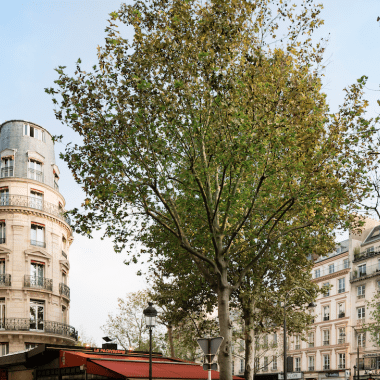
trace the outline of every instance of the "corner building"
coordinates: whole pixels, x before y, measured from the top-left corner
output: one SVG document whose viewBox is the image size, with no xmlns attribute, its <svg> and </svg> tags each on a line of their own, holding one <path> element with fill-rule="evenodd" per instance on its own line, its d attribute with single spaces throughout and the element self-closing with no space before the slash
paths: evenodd
<svg viewBox="0 0 380 380">
<path fill-rule="evenodd" d="M 59 169 L 55 163 L 54 146 L 50 132 L 33 123 L 13 119 L 0 125 L 0 135 L 1 174 L 0 179 L 0 356 L 6 354 L 32 348 L 42 343 L 57 344 L 75 344 L 78 332 L 69 325 L 70 294 L 69 281 L 69 247 L 73 240 L 72 230 L 64 215 L 65 200 L 59 191 Z"/>
</svg>

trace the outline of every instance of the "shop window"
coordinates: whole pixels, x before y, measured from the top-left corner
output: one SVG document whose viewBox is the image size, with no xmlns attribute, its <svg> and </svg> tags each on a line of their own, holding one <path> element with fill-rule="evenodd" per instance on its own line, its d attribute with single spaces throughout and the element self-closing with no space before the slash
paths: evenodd
<svg viewBox="0 0 380 380">
<path fill-rule="evenodd" d="M 31 159 L 28 162 L 28 178 L 41 182 L 43 182 L 43 165 L 41 162 Z"/>
<path fill-rule="evenodd" d="M 29 136 L 37 139 L 41 141 L 46 142 L 46 138 L 45 133 L 46 132 L 41 129 L 37 128 L 28 124 L 24 124 L 23 133 L 25 136 Z"/>
<path fill-rule="evenodd" d="M 9 177 L 13 177 L 14 175 L 14 161 L 13 157 L 5 157 L 1 159 L 1 178 Z"/>
<path fill-rule="evenodd" d="M 39 247 L 46 248 L 45 237 L 45 230 L 44 226 L 37 224 L 32 224 L 31 227 L 31 245 L 37 246 Z"/>
</svg>

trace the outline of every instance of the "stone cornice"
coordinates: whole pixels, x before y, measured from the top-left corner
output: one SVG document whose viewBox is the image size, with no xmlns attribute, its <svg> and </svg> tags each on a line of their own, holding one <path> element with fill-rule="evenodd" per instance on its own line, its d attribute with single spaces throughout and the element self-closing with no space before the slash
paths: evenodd
<svg viewBox="0 0 380 380">
<path fill-rule="evenodd" d="M 324 281 L 338 277 L 346 274 L 349 273 L 351 268 L 347 268 L 339 271 L 329 274 L 313 279 L 312 278 L 312 282 L 319 282 Z M 343 294 L 342 292 L 341 294 Z"/>
</svg>

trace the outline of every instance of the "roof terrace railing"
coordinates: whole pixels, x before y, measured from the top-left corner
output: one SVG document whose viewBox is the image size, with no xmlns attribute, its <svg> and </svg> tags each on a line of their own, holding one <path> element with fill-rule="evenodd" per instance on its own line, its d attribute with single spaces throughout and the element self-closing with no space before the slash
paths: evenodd
<svg viewBox="0 0 380 380">
<path fill-rule="evenodd" d="M 361 279 L 372 277 L 378 275 L 380 275 L 380 264 L 369 265 L 371 266 L 364 265 L 358 266 L 351 271 L 350 276 L 350 281 L 357 281 Z"/>
<path fill-rule="evenodd" d="M 349 269 L 350 268 L 350 264 L 347 260 L 347 262 L 339 265 L 332 265 L 326 268 L 314 269 L 313 272 L 313 279 L 321 277 L 338 272 L 345 269 Z"/>
</svg>

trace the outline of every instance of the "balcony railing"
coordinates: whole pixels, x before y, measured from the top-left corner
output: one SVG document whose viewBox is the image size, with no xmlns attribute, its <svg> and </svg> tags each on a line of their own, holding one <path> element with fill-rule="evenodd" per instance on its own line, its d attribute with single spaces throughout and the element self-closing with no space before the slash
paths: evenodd
<svg viewBox="0 0 380 380">
<path fill-rule="evenodd" d="M 36 246 L 43 248 L 46 248 L 46 243 L 41 241 L 34 240 L 30 240 L 30 244 Z"/>
<path fill-rule="evenodd" d="M 323 321 L 328 321 L 329 319 L 329 315 L 325 315 L 324 317 L 323 315 Z"/>
<path fill-rule="evenodd" d="M 365 294 L 361 294 L 363 295 L 359 295 L 358 294 L 357 299 L 361 299 L 365 298 Z"/>
<path fill-rule="evenodd" d="M 339 364 L 338 367 L 338 369 L 345 369 L 345 364 Z"/>
<path fill-rule="evenodd" d="M 345 292 L 345 288 L 342 288 L 338 289 L 338 292 L 339 294 Z"/>
<path fill-rule="evenodd" d="M 345 312 L 341 312 L 338 314 L 338 318 L 344 318 L 345 316 Z"/>
<path fill-rule="evenodd" d="M 352 272 L 350 274 L 350 281 L 360 280 L 360 279 L 372 277 L 378 275 L 380 275 L 380 268 L 379 264 L 369 265 L 371 266 L 362 267 L 358 267 L 354 268 Z"/>
<path fill-rule="evenodd" d="M 308 369 L 310 371 L 314 371 L 314 366 L 309 366 Z"/>
<path fill-rule="evenodd" d="M 271 367 L 272 370 L 277 370 L 277 365 L 272 365 L 272 369 Z"/>
<path fill-rule="evenodd" d="M 0 287 L 12 286 L 11 285 L 11 275 L 9 274 L 0 274 Z"/>
<path fill-rule="evenodd" d="M 329 344 L 329 340 L 324 340 L 323 342 L 323 346 L 328 346 Z"/>
<path fill-rule="evenodd" d="M 1 329 L 11 331 L 37 331 L 47 333 L 60 335 L 64 336 L 68 336 L 76 340 L 78 339 L 78 333 L 75 328 L 69 325 L 58 322 L 43 320 L 37 322 L 33 320 L 26 318 L 5 318 L 2 324 Z"/>
<path fill-rule="evenodd" d="M 28 178 L 41 182 L 45 182 L 43 180 L 43 172 L 41 171 L 29 168 L 28 169 Z"/>
<path fill-rule="evenodd" d="M 59 293 L 62 295 L 68 297 L 66 298 L 70 298 L 70 289 L 66 284 L 62 283 L 60 283 L 59 286 Z"/>
<path fill-rule="evenodd" d="M 29 275 L 25 275 L 24 278 L 24 287 L 29 288 L 33 288 L 42 289 L 50 291 L 52 291 L 53 286 L 52 283 L 53 283 L 52 279 L 48 279 L 44 277 L 38 277 Z"/>
<path fill-rule="evenodd" d="M 301 372 L 301 368 L 300 367 L 296 367 L 295 370 L 295 372 Z"/>
<path fill-rule="evenodd" d="M 345 338 L 339 338 L 338 340 L 338 344 L 344 344 L 345 342 Z"/>
<path fill-rule="evenodd" d="M 4 236 L 3 238 L 0 238 L 0 244 L 5 244 L 6 240 Z"/>
<path fill-rule="evenodd" d="M 7 206 L 26 207 L 40 210 L 51 214 L 65 221 L 70 225 L 71 223 L 70 219 L 65 215 L 65 210 L 52 203 L 46 202 L 42 200 L 35 197 L 23 195 L 17 195 L 7 194 L 7 195 L 0 197 L 0 206 Z"/>
<path fill-rule="evenodd" d="M 380 247 L 376 247 L 373 251 L 367 251 L 369 250 L 359 253 L 355 253 L 353 262 L 355 262 L 363 260 L 367 258 L 375 256 L 380 254 Z"/>
<path fill-rule="evenodd" d="M 323 370 L 329 370 L 330 369 L 330 365 L 324 365 L 323 368 Z"/>
<path fill-rule="evenodd" d="M 9 177 L 13 176 L 13 166 L 9 167 L 1 168 L 1 178 Z"/>
<path fill-rule="evenodd" d="M 327 267 L 327 268 L 322 269 L 316 274 L 314 270 L 313 275 L 313 279 L 321 277 L 338 272 L 342 270 L 350 268 L 350 263 L 345 263 L 338 265 L 334 265 L 334 267 L 332 268 Z"/>
</svg>

